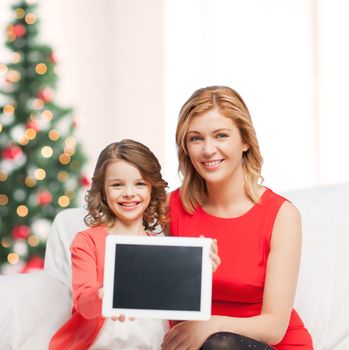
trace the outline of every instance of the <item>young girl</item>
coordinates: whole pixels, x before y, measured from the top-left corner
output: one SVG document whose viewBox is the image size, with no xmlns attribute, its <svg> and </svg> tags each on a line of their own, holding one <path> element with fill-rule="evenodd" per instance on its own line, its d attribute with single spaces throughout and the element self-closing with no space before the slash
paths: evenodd
<svg viewBox="0 0 349 350">
<path fill-rule="evenodd" d="M 195 322 L 187 321 L 176 324 L 165 336 L 162 350 L 196 349 L 211 350 L 263 350 L 267 349 L 288 350 L 313 350 L 311 337 L 293 306 L 301 249 L 301 220 L 297 209 L 288 201 L 261 184 L 262 159 L 256 135 L 247 106 L 239 94 L 231 88 L 222 86 L 212 86 L 195 91 L 181 109 L 176 134 L 179 168 L 183 176 L 182 186 L 170 195 L 170 233 L 175 236 L 196 236 L 201 234 L 218 240 L 222 264 L 213 277 L 212 316 L 209 321 Z"/>
<path fill-rule="evenodd" d="M 151 235 L 157 226 L 164 227 L 168 220 L 165 190 L 168 184 L 162 179 L 160 165 L 157 159 L 149 149 L 141 143 L 129 139 L 110 144 L 102 151 L 97 162 L 92 181 L 92 186 L 86 198 L 88 211 L 85 221 L 90 228 L 77 234 L 71 245 L 72 261 L 73 301 L 73 310 L 71 318 L 52 336 L 49 350 L 58 350 L 147 349 L 151 350 L 159 349 L 164 335 L 168 328 L 168 321 L 147 319 L 125 320 L 122 315 L 118 321 L 103 318 L 101 312 L 103 276 L 104 270 L 105 240 L 108 234 L 123 235 Z"/>
</svg>

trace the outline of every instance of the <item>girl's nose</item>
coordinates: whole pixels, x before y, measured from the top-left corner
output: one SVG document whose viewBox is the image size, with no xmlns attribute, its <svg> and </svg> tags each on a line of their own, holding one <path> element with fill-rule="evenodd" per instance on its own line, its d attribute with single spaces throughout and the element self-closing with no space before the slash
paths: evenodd
<svg viewBox="0 0 349 350">
<path fill-rule="evenodd" d="M 135 195 L 134 191 L 133 186 L 126 186 L 123 194 L 123 197 L 130 198 L 128 197 L 133 197 Z"/>
</svg>

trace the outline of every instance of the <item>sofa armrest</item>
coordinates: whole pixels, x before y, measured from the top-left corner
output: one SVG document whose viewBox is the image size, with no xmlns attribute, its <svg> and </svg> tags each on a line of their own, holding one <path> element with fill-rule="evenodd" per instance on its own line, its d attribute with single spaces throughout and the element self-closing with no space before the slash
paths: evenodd
<svg viewBox="0 0 349 350">
<path fill-rule="evenodd" d="M 2 310 L 0 314 L 0 349 L 28 349 L 47 350 L 49 340 L 56 330 L 69 318 L 71 309 L 71 296 L 69 290 L 60 282 L 55 277 L 44 271 L 34 273 L 3 276 L 0 277 L 0 296 L 3 303 Z"/>
</svg>

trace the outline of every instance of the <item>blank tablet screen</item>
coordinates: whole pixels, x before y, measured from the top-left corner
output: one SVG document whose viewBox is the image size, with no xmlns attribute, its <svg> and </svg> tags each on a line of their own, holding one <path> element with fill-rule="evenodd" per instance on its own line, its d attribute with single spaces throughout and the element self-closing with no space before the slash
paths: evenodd
<svg viewBox="0 0 349 350">
<path fill-rule="evenodd" d="M 163 310 L 200 311 L 201 299 L 202 249 L 201 247 L 150 245 L 118 244 L 115 247 L 115 258 L 113 304 L 113 308 Z"/>
</svg>

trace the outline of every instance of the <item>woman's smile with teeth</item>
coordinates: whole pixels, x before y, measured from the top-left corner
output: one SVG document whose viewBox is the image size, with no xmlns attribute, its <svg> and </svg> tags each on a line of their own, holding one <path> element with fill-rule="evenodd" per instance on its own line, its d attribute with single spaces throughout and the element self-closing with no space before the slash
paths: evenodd
<svg viewBox="0 0 349 350">
<path fill-rule="evenodd" d="M 217 165 L 221 163 L 223 160 L 222 158 L 221 160 L 217 160 L 207 161 L 202 162 L 203 165 L 208 167 L 212 167 Z"/>
</svg>

